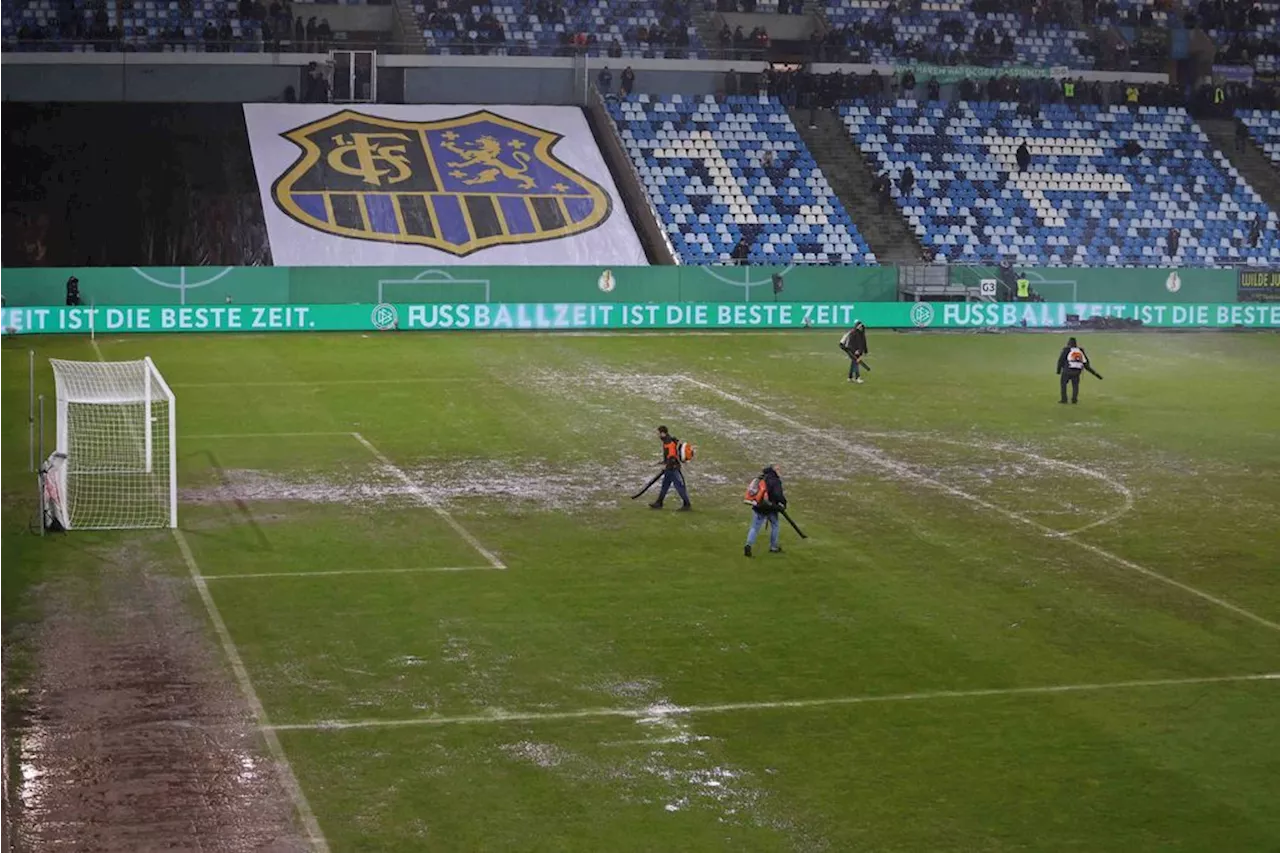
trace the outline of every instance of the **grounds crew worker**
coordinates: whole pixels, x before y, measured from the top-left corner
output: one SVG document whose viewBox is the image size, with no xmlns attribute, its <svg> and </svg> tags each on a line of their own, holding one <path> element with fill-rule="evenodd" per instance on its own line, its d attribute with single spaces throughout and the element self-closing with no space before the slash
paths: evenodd
<svg viewBox="0 0 1280 853">
<path fill-rule="evenodd" d="M 1016 287 L 1017 301 L 1025 302 L 1030 300 L 1030 281 L 1026 278 L 1025 274 L 1020 274 L 1016 281 Z"/>
<path fill-rule="evenodd" d="M 753 480 L 744 497 L 745 502 L 751 505 L 753 510 L 753 519 L 748 531 L 744 552 L 745 557 L 753 557 L 752 548 L 760 529 L 766 522 L 770 524 L 770 552 L 779 554 L 782 550 L 779 544 L 779 510 L 786 510 L 787 502 L 776 464 L 763 469 L 759 477 Z"/>
<path fill-rule="evenodd" d="M 1057 372 L 1060 377 L 1061 396 L 1059 401 L 1062 405 L 1067 403 L 1067 389 L 1069 382 L 1072 387 L 1072 396 L 1070 402 L 1074 404 L 1078 403 L 1079 384 L 1082 372 L 1087 371 L 1101 380 L 1103 377 L 1093 369 L 1083 348 L 1079 346 L 1076 337 L 1070 337 L 1066 346 L 1061 351 L 1057 366 Z"/>
<path fill-rule="evenodd" d="M 649 505 L 651 509 L 661 509 L 668 490 L 673 486 L 682 501 L 681 511 L 687 511 L 692 508 L 684 483 L 679 455 L 679 440 L 670 434 L 666 426 L 658 426 L 658 435 L 662 445 L 662 460 L 665 470 L 657 500 Z"/>
<path fill-rule="evenodd" d="M 860 384 L 864 382 L 860 374 L 862 368 L 870 371 L 869 365 L 861 364 L 861 358 L 869 352 L 865 326 L 859 319 L 854 325 L 840 340 L 839 346 L 848 356 L 851 360 L 848 376 L 848 381 Z"/>
</svg>

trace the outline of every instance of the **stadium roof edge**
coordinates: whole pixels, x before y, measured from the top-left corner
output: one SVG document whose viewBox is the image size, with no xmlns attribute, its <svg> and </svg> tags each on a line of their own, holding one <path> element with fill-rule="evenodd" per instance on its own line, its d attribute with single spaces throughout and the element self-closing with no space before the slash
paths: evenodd
<svg viewBox="0 0 1280 853">
<path fill-rule="evenodd" d="M 0 65 L 63 65 L 154 66 L 229 65 L 302 66 L 327 59 L 328 54 L 286 53 L 75 53 L 0 52 Z M 402 54 L 378 54 L 377 65 L 385 68 L 450 67 L 565 68 L 582 68 L 579 57 L 457 56 Z M 588 69 L 611 65 L 615 67 L 629 66 L 638 71 L 648 70 L 710 72 L 726 72 L 732 69 L 749 72 L 760 65 L 759 61 L 586 58 L 585 64 Z M 1047 76 L 1104 81 L 1143 83 L 1163 83 L 1169 80 L 1167 74 L 1066 69 L 1052 69 Z M 869 74 L 874 70 L 886 75 L 894 73 L 899 67 L 891 65 L 817 63 L 811 67 L 816 74 L 833 72 Z"/>
</svg>

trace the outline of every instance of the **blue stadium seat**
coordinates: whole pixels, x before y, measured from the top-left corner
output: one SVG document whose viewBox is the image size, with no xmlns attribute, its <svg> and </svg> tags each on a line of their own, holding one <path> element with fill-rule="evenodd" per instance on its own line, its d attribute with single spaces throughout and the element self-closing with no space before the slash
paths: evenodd
<svg viewBox="0 0 1280 853">
<path fill-rule="evenodd" d="M 608 106 L 625 148 L 641 176 L 672 172 L 664 189 L 644 181 L 651 201 L 682 263 L 726 263 L 743 236 L 749 240 L 749 263 L 831 263 L 861 265 L 876 263 L 874 257 L 804 145 L 784 108 L 778 100 L 734 96 L 723 101 L 685 96 L 614 101 Z"/>
<path fill-rule="evenodd" d="M 1034 117 L 1019 116 L 1015 103 L 961 102 L 940 117 L 934 112 L 948 105 L 926 102 L 879 106 L 857 101 L 840 109 L 845 126 L 870 163 L 898 178 L 909 165 L 916 175 L 916 188 L 908 198 L 895 189 L 899 209 L 922 242 L 950 261 L 991 263 L 1006 260 L 1022 265 L 1136 266 L 1141 265 L 1214 266 L 1227 263 L 1280 264 L 1280 244 L 1272 234 L 1277 217 L 1181 108 L 1050 106 Z M 1257 246 L 1248 246 L 1249 224 L 1255 217 L 1272 224 Z M 1014 153 L 1024 139 L 1034 156 L 1026 172 L 1020 171 Z M 1131 139 L 1142 149 L 1130 157 L 1122 148 Z M 1177 251 L 1170 253 L 1170 231 L 1178 231 Z"/>
</svg>

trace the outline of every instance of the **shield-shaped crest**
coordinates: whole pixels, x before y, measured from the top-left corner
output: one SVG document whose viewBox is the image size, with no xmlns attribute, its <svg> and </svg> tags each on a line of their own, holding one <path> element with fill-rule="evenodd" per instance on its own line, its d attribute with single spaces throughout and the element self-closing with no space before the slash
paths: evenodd
<svg viewBox="0 0 1280 853">
<path fill-rule="evenodd" d="M 344 110 L 282 134 L 301 148 L 301 157 L 274 183 L 272 195 L 279 208 L 293 220 L 329 234 L 374 241 L 428 246 L 461 257 L 489 247 L 545 241 L 579 234 L 603 224 L 611 212 L 611 199 L 601 186 L 557 159 L 552 150 L 561 135 L 484 110 L 445 120 L 418 122 L 396 120 Z"/>
</svg>

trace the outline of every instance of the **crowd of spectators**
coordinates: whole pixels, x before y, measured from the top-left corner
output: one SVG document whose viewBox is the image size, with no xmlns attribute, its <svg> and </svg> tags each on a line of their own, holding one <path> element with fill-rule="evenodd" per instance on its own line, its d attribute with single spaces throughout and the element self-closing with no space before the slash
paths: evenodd
<svg viewBox="0 0 1280 853">
<path fill-rule="evenodd" d="M 156 34 L 126 32 L 108 11 L 104 0 L 94 0 L 87 6 L 93 15 L 88 20 L 72 0 L 59 0 L 56 17 L 44 28 L 24 21 L 16 32 L 17 40 L 26 47 L 54 49 L 65 43 L 82 44 L 96 51 L 156 51 L 197 48 L 209 52 L 227 52 L 244 49 L 263 51 L 327 52 L 332 44 L 333 31 L 325 18 L 294 16 L 293 0 L 271 0 L 269 6 L 261 0 L 240 0 L 236 9 L 241 28 L 233 28 L 231 17 L 225 14 L 212 18 L 196 19 L 193 0 L 179 0 L 178 15 L 159 27 Z M 134 0 L 118 0 L 118 15 L 127 20 L 134 10 Z"/>
<path fill-rule="evenodd" d="M 757 0 L 715 0 L 715 11 L 722 13 L 753 13 L 757 11 Z M 778 0 L 776 13 L 783 15 L 799 15 L 804 13 L 804 0 Z"/>
<path fill-rule="evenodd" d="M 560 0 L 538 0 L 524 7 L 513 28 L 527 32 L 536 24 L 546 27 L 562 27 L 548 51 L 553 56 L 573 56 L 587 53 L 621 59 L 626 48 L 639 49 L 645 58 L 687 58 L 690 47 L 685 5 L 677 0 L 663 0 L 658 6 L 658 21 L 651 25 L 629 25 L 617 36 L 597 32 L 572 14 Z M 478 8 L 469 0 L 425 0 L 422 23 L 433 35 L 436 48 L 446 48 L 464 55 L 502 54 L 522 56 L 548 49 L 546 45 L 531 46 L 526 39 L 514 38 L 494 15 L 487 11 L 477 16 Z M 631 0 L 637 11 L 641 8 L 640 0 Z M 653 8 L 645 3 L 644 10 Z"/>
<path fill-rule="evenodd" d="M 108 14 L 104 0 L 93 0 L 87 6 L 93 17 L 86 19 L 82 8 L 78 8 L 72 0 L 59 0 L 56 9 L 56 17 L 44 26 L 24 20 L 17 29 L 15 34 L 19 42 L 24 42 L 36 47 L 54 41 L 69 41 L 90 44 L 97 50 L 109 50 L 122 39 L 122 33 L 117 21 Z"/>
<path fill-rule="evenodd" d="M 1106 107 L 1111 105 L 1185 107 L 1194 115 L 1230 117 L 1236 109 L 1280 109 L 1280 88 L 1260 81 L 1251 83 L 1205 84 L 1191 91 L 1172 84 L 1089 81 L 1078 79 L 994 77 L 987 79 L 963 79 L 956 82 L 946 92 L 954 100 L 1016 102 L 1023 106 L 1028 115 L 1035 115 L 1042 105 L 1060 103 Z M 767 68 L 746 76 L 732 69 L 725 75 L 724 95 L 769 94 L 788 106 L 830 108 L 854 99 L 875 102 L 903 99 L 943 100 L 944 86 L 935 77 L 920 81 L 911 71 L 885 76 L 875 71 L 866 75 L 840 73 L 818 74 L 806 71 L 781 71 Z"/>
<path fill-rule="evenodd" d="M 766 28 L 759 26 L 746 33 L 741 25 L 730 31 L 729 24 L 724 23 L 718 36 L 719 58 L 726 59 L 764 59 L 771 45 L 771 40 Z"/>
<path fill-rule="evenodd" d="M 895 0 L 891 0 L 877 17 L 828 28 L 824 33 L 815 32 L 811 38 L 811 56 L 821 61 L 871 62 L 875 53 L 888 53 L 898 58 L 945 65 L 972 65 L 992 67 L 1016 60 L 1017 33 L 1053 26 L 1074 27 L 1069 5 L 1060 0 L 976 0 L 971 10 L 977 21 L 958 14 L 946 15 L 936 22 L 933 39 L 912 35 L 903 38 L 896 26 L 899 14 L 915 19 L 920 0 L 911 0 L 901 9 Z M 1097 55 L 1096 47 L 1081 39 L 1076 47 L 1087 55 Z M 1004 19 L 988 22 L 987 15 L 1013 15 L 1019 15 L 1017 24 Z"/>
</svg>

